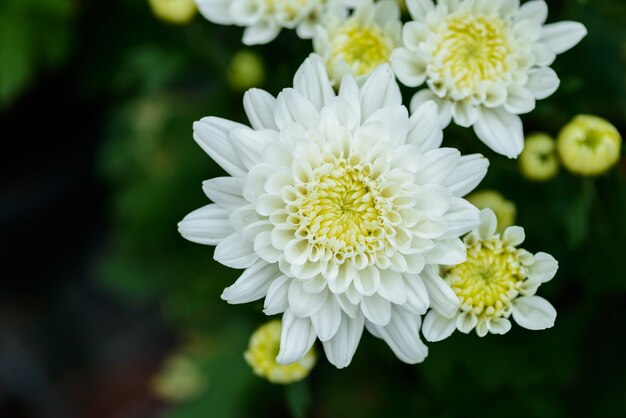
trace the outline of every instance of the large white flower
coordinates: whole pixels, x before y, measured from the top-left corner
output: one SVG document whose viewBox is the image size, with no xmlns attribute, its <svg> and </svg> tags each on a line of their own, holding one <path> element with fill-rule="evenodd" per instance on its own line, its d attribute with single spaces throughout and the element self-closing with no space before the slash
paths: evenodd
<svg viewBox="0 0 626 418">
<path fill-rule="evenodd" d="M 264 44 L 273 41 L 282 29 L 295 29 L 300 38 L 309 39 L 315 35 L 315 27 L 327 13 L 343 13 L 351 4 L 351 0 L 195 0 L 201 14 L 211 22 L 223 25 L 234 25 L 246 27 L 242 40 L 245 45 Z"/>
<path fill-rule="evenodd" d="M 525 237 L 523 228 L 515 226 L 505 229 L 502 235 L 496 233 L 497 227 L 497 218 L 490 209 L 483 209 L 480 214 L 480 226 L 466 236 L 464 240 L 468 250 L 466 262 L 444 270 L 444 278 L 461 301 L 460 309 L 452 315 L 434 309 L 429 312 L 424 320 L 423 329 L 424 336 L 430 341 L 437 341 L 447 338 L 456 329 L 466 334 L 475 329 L 479 336 L 484 336 L 489 332 L 495 334 L 504 334 L 511 329 L 510 315 L 522 327 L 532 330 L 540 330 L 553 327 L 556 316 L 556 310 L 547 300 L 535 295 L 540 285 L 551 280 L 557 272 L 558 263 L 551 255 L 541 252 L 534 255 L 525 250 L 516 248 L 523 242 Z"/>
<path fill-rule="evenodd" d="M 557 55 L 575 46 L 587 33 L 583 25 L 576 22 L 562 22 L 545 25 L 549 9 L 543 0 L 528 1 L 520 7 L 519 0 L 441 0 L 435 5 L 432 0 L 406 0 L 413 20 L 403 26 L 403 47 L 393 51 L 391 59 L 393 68 L 400 81 L 409 87 L 417 87 L 425 82 L 428 88 L 417 92 L 411 103 L 412 110 L 427 100 L 434 100 L 439 106 L 442 126 L 447 126 L 451 120 L 463 127 L 473 126 L 478 137 L 493 150 L 510 158 L 518 157 L 523 148 L 523 127 L 519 115 L 533 111 L 537 100 L 546 98 L 555 92 L 559 85 L 559 78 L 550 67 Z"/>
<path fill-rule="evenodd" d="M 318 26 L 317 32 L 313 40 L 314 51 L 324 58 L 332 82 L 340 82 L 344 75 L 349 74 L 356 76 L 366 76 L 381 64 L 389 62 L 392 51 L 401 45 L 401 36 L 402 24 L 400 20 L 400 10 L 397 3 L 392 0 L 384 0 L 376 3 L 372 0 L 363 0 L 348 18 L 345 13 L 332 14 Z"/>
<path fill-rule="evenodd" d="M 428 351 L 419 338 L 420 317 L 430 305 L 446 313 L 457 312 L 459 300 L 438 273 L 438 264 L 455 265 L 465 260 L 466 252 L 460 237 L 478 224 L 478 210 L 461 197 L 474 188 L 486 173 L 488 161 L 480 155 L 461 156 L 457 149 L 439 148 L 442 136 L 435 104 L 425 103 L 409 118 L 407 109 L 402 105 L 399 88 L 389 65 L 380 66 L 359 88 L 353 76 L 345 76 L 336 95 L 320 57 L 312 54 L 295 74 L 294 88 L 285 89 L 275 98 L 260 89 L 248 90 L 243 103 L 252 127 L 209 116 L 194 124 L 194 139 L 230 176 L 205 181 L 203 190 L 214 203 L 192 212 L 178 225 L 182 235 L 192 241 L 217 246 L 213 258 L 226 266 L 245 270 L 238 280 L 224 291 L 222 298 L 231 303 L 246 303 L 265 297 L 265 313 L 269 315 L 284 313 L 279 363 L 291 363 L 304 356 L 319 337 L 330 362 L 340 368 L 349 365 L 365 327 L 386 341 L 401 360 L 410 363 L 422 362 Z"/>
</svg>

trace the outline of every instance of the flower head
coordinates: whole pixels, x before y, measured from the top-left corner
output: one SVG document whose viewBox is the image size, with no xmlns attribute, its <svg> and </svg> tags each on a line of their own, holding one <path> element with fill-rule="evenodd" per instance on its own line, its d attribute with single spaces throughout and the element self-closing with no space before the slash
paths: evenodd
<svg viewBox="0 0 626 418">
<path fill-rule="evenodd" d="M 542 133 L 537 133 L 528 136 L 525 141 L 525 147 L 519 158 L 519 164 L 522 174 L 527 178 L 534 181 L 546 181 L 551 179 L 558 173 L 559 167 L 559 163 L 556 151 L 556 144 L 553 138 L 546 134 Z"/>
<path fill-rule="evenodd" d="M 191 213 L 178 225 L 183 236 L 192 241 L 217 246 L 213 257 L 223 265 L 246 270 L 221 296 L 230 303 L 243 303 L 265 298 L 265 314 L 284 313 L 279 362 L 286 365 L 303 357 L 318 337 L 323 342 L 328 360 L 339 368 L 350 364 L 365 325 L 375 335 L 384 339 L 403 362 L 422 362 L 427 352 L 418 335 L 421 316 L 430 305 L 446 313 L 457 311 L 458 300 L 438 274 L 438 264 L 455 265 L 465 260 L 465 249 L 459 237 L 478 224 L 478 210 L 461 197 L 473 189 L 486 174 L 488 161 L 480 155 L 461 156 L 457 149 L 441 148 L 442 135 L 434 103 L 425 103 L 410 118 L 389 65 L 380 66 L 361 86 L 348 74 L 335 94 L 320 56 L 311 55 L 296 73 L 293 89 L 285 89 L 275 98 L 261 90 L 252 89 L 244 96 L 244 106 L 253 128 L 210 116 L 194 124 L 194 137 L 201 147 L 232 176 L 205 181 L 204 191 L 214 203 Z"/>
<path fill-rule="evenodd" d="M 494 190 L 479 190 L 467 196 L 467 200 L 478 208 L 481 209 L 491 209 L 496 216 L 498 225 L 497 232 L 500 233 L 510 226 L 512 226 L 515 222 L 517 209 L 514 203 L 506 199 L 498 192 Z"/>
<path fill-rule="evenodd" d="M 557 55 L 573 47 L 586 35 L 586 29 L 581 23 L 563 22 L 545 25 L 548 12 L 546 3 L 542 0 L 528 1 L 520 7 L 518 0 L 440 0 L 436 6 L 432 0 L 408 0 L 407 5 L 414 20 L 403 25 L 403 46 L 392 53 L 391 62 L 400 81 L 409 87 L 417 87 L 426 82 L 427 88 L 416 93 L 410 107 L 415 108 L 428 99 L 435 101 L 440 109 L 441 124 L 445 127 L 452 121 L 463 127 L 473 126 L 478 137 L 494 151 L 512 158 L 517 157 L 524 147 L 522 123 L 519 114 L 527 113 L 534 109 L 536 100 L 547 98 L 558 89 L 559 80 L 555 72 L 549 68 Z"/>
<path fill-rule="evenodd" d="M 208 20 L 215 23 L 225 25 L 234 25 L 246 27 L 242 40 L 245 45 L 264 44 L 273 41 L 283 28 L 290 29 L 295 29 L 299 37 L 305 39 L 311 39 L 315 32 L 315 27 L 327 13 L 343 13 L 350 4 L 350 0 L 195 0 L 202 15 Z"/>
<path fill-rule="evenodd" d="M 250 339 L 248 350 L 244 353 L 244 357 L 253 370 L 255 374 L 266 379 L 272 383 L 281 384 L 289 384 L 303 379 L 308 376 L 310 372 L 315 365 L 317 358 L 314 346 L 300 359 L 296 362 L 286 365 L 277 363 L 276 358 L 279 352 L 281 333 L 281 320 L 272 320 L 258 328 L 253 334 Z"/>
<path fill-rule="evenodd" d="M 331 80 L 337 83 L 347 74 L 355 76 L 364 76 L 370 73 L 381 64 L 387 63 L 393 50 L 401 44 L 401 25 L 399 7 L 394 0 L 384 0 L 376 3 L 372 0 L 362 0 L 349 18 L 340 14 L 330 15 L 323 25 L 318 26 L 318 30 L 313 43 L 315 52 L 324 58 Z"/>
<path fill-rule="evenodd" d="M 622 139 L 618 131 L 610 122 L 596 116 L 588 115 L 579 115 L 563 128 L 558 137 L 557 147 L 559 155 L 564 166 L 571 172 L 585 176 L 592 176 L 602 174 L 618 162 L 621 154 Z"/>
<path fill-rule="evenodd" d="M 496 233 L 497 223 L 494 213 L 489 209 L 481 210 L 479 227 L 466 236 L 464 240 L 467 250 L 467 261 L 444 270 L 444 278 L 460 301 L 460 307 L 454 315 L 447 316 L 435 311 L 430 311 L 425 318 L 422 331 L 428 341 L 437 341 L 447 338 L 456 329 L 466 334 L 475 329 L 479 336 L 484 336 L 489 332 L 502 335 L 511 329 L 510 316 L 522 327 L 532 330 L 539 330 L 553 327 L 557 312 L 549 302 L 535 294 L 541 284 L 553 279 L 559 265 L 551 255 L 541 252 L 534 255 L 517 247 L 523 242 L 525 237 L 523 228 L 516 226 L 507 228 L 502 235 Z"/>
<path fill-rule="evenodd" d="M 195 15 L 197 11 L 197 8 L 193 0 L 148 0 L 151 8 L 155 16 L 164 21 L 169 23 L 181 25 L 188 23 Z"/>
</svg>

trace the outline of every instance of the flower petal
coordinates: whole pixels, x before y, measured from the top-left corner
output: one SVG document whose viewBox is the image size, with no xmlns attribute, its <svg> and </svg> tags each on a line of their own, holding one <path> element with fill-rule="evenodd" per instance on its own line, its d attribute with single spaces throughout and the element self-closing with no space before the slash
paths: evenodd
<svg viewBox="0 0 626 418">
<path fill-rule="evenodd" d="M 243 180 L 239 178 L 229 177 L 218 177 L 203 182 L 202 188 L 207 197 L 215 203 L 228 210 L 236 209 L 247 204 L 247 201 L 242 197 L 243 191 Z"/>
<path fill-rule="evenodd" d="M 241 233 L 237 232 L 230 235 L 219 243 L 215 249 L 214 255 L 214 259 L 225 266 L 237 269 L 244 269 L 250 267 L 259 258 L 254 251 L 252 243 L 246 240 Z"/>
<path fill-rule="evenodd" d="M 316 54 L 311 54 L 298 69 L 294 77 L 294 89 L 301 93 L 304 97 L 314 105 L 318 111 L 332 99 L 335 95 L 334 91 L 329 80 L 322 58 Z"/>
<path fill-rule="evenodd" d="M 461 156 L 456 166 L 441 184 L 450 190 L 454 196 L 460 197 L 464 196 L 476 188 L 485 176 L 489 165 L 488 159 L 479 154 L 472 154 L 470 155 Z"/>
<path fill-rule="evenodd" d="M 228 120 L 215 117 L 205 117 L 193 124 L 193 135 L 194 139 L 206 153 L 230 175 L 236 177 L 242 177 L 246 175 L 247 169 L 240 159 L 229 140 L 229 133 L 231 129 L 245 127 L 245 126 Z"/>
<path fill-rule="evenodd" d="M 324 350 L 329 362 L 340 369 L 348 366 L 351 362 L 356 350 L 362 335 L 364 326 L 364 316 L 359 313 L 352 319 L 342 312 L 340 326 L 335 334 L 330 340 L 323 343 Z"/>
<path fill-rule="evenodd" d="M 540 37 L 540 41 L 548 45 L 556 54 L 560 54 L 570 49 L 579 43 L 587 34 L 587 30 L 585 26 L 579 22 L 565 21 L 549 24 L 544 26 Z"/>
<path fill-rule="evenodd" d="M 275 121 L 279 129 L 283 129 L 287 125 L 293 123 L 300 125 L 308 129 L 317 127 L 319 123 L 319 112 L 311 102 L 300 93 L 293 89 L 285 89 L 278 95 L 276 104 Z"/>
<path fill-rule="evenodd" d="M 535 99 L 540 100 L 544 99 L 552 95 L 558 88 L 560 84 L 560 81 L 555 71 L 548 67 L 544 68 L 536 69 L 529 71 L 529 79 L 526 88 L 534 95 Z"/>
<path fill-rule="evenodd" d="M 317 293 L 311 293 L 304 290 L 301 280 L 292 280 L 288 293 L 288 297 L 290 309 L 293 313 L 295 315 L 299 317 L 310 317 L 319 311 L 324 304 L 328 296 L 328 292 L 324 291 Z"/>
<path fill-rule="evenodd" d="M 231 286 L 226 288 L 222 293 L 221 298 L 231 304 L 240 304 L 255 301 L 264 297 L 273 281 L 280 276 L 280 272 L 275 264 L 269 264 L 262 260 L 258 260 L 255 264 L 245 270 L 237 280 Z"/>
<path fill-rule="evenodd" d="M 316 338 L 315 331 L 311 323 L 310 319 L 299 318 L 294 315 L 288 308 L 283 315 L 282 320 L 282 328 L 279 353 L 276 359 L 279 364 L 289 364 L 297 361 L 304 357 L 311 348 Z"/>
<path fill-rule="evenodd" d="M 531 279 L 540 281 L 541 283 L 545 283 L 551 280 L 555 275 L 557 271 L 559 266 L 557 261 L 549 254 L 542 252 L 540 252 L 534 255 L 534 260 L 533 264 L 529 268 L 529 278 Z"/>
<path fill-rule="evenodd" d="M 311 316 L 311 320 L 316 333 L 320 341 L 324 342 L 329 340 L 335 336 L 340 326 L 342 319 L 342 311 L 338 304 L 334 295 L 329 295 L 321 309 L 318 312 Z"/>
<path fill-rule="evenodd" d="M 436 342 L 441 341 L 449 337 L 456 329 L 456 317 L 447 318 L 432 310 L 425 316 L 422 328 L 422 333 L 428 342 Z"/>
<path fill-rule="evenodd" d="M 425 20 L 426 16 L 430 11 L 434 10 L 435 6 L 432 0 L 407 0 L 406 5 L 413 20 L 420 21 Z"/>
<path fill-rule="evenodd" d="M 244 31 L 242 41 L 246 46 L 255 45 L 266 44 L 274 40 L 281 30 L 281 27 L 269 19 L 264 19 L 252 26 L 248 26 Z"/>
<path fill-rule="evenodd" d="M 512 314 L 515 321 L 522 327 L 532 330 L 541 330 L 551 328 L 554 324 L 557 314 L 555 308 L 546 300 L 538 296 L 525 296 L 515 299 L 512 310 Z"/>
<path fill-rule="evenodd" d="M 424 361 L 428 353 L 428 349 L 421 340 L 419 336 L 419 330 L 421 321 L 419 316 L 414 315 L 399 307 L 394 307 L 392 317 L 388 324 L 384 326 L 373 324 L 368 324 L 368 330 L 374 330 L 373 334 L 384 340 L 400 360 L 409 364 L 415 364 Z"/>
<path fill-rule="evenodd" d="M 501 108 L 490 109 L 482 108 L 481 115 L 474 127 L 475 132 L 479 138 L 483 142 L 494 151 L 510 158 L 516 158 L 521 152 L 524 146 L 523 129 L 521 119 L 516 115 L 512 114 Z"/>
<path fill-rule="evenodd" d="M 185 216 L 178 226 L 179 233 L 186 239 L 193 242 L 206 245 L 216 245 L 235 231 L 228 221 L 229 212 L 225 209 L 215 204 L 210 204 L 194 211 Z"/>
<path fill-rule="evenodd" d="M 398 106 L 402 105 L 402 99 L 399 87 L 395 79 L 395 77 L 389 65 L 385 64 L 378 67 L 367 79 L 360 91 L 361 109 L 361 116 L 362 120 L 366 120 L 377 110 L 390 106 Z"/>
<path fill-rule="evenodd" d="M 273 315 L 284 312 L 288 307 L 288 291 L 290 283 L 293 279 L 281 274 L 281 276 L 273 280 L 267 291 L 265 298 L 263 312 L 267 315 Z"/>
<path fill-rule="evenodd" d="M 391 53 L 390 60 L 391 64 L 394 71 L 401 83 L 409 87 L 416 87 L 424 83 L 426 79 L 426 70 L 428 62 L 419 52 L 410 50 L 406 48 L 398 48 Z"/>
<path fill-rule="evenodd" d="M 450 318 L 456 315 L 460 305 L 460 302 L 454 291 L 450 287 L 432 268 L 425 268 L 421 276 L 428 292 L 431 308 L 433 309 L 441 315 Z"/>
<path fill-rule="evenodd" d="M 409 119 L 409 125 L 406 143 L 415 145 L 420 148 L 421 153 L 440 147 L 443 139 L 443 132 L 439 124 L 438 107 L 434 101 L 427 101 L 416 107 Z"/>
<path fill-rule="evenodd" d="M 391 309 L 392 311 L 391 303 L 386 299 L 377 294 L 370 296 L 363 296 L 361 304 L 361 310 L 367 319 L 374 324 L 382 326 L 387 325 L 391 318 Z"/>
<path fill-rule="evenodd" d="M 244 109 L 252 127 L 257 130 L 262 129 L 277 129 L 274 119 L 274 112 L 276 103 L 276 99 L 272 95 L 265 91 L 257 88 L 252 88 L 245 93 L 243 101 Z"/>
</svg>

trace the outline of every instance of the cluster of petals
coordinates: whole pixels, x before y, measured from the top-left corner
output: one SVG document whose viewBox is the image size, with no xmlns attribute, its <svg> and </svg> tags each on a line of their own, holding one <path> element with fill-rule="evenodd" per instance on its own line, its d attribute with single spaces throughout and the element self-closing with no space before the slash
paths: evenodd
<svg viewBox="0 0 626 418">
<path fill-rule="evenodd" d="M 526 239 L 523 228 L 516 226 L 507 227 L 501 235 L 497 233 L 497 218 L 491 209 L 483 209 L 480 214 L 480 225 L 463 239 L 469 251 L 467 261 L 444 271 L 443 276 L 459 298 L 459 309 L 451 315 L 433 309 L 425 317 L 422 332 L 428 341 L 437 341 L 447 338 L 457 329 L 466 334 L 475 329 L 478 336 L 483 337 L 488 333 L 503 334 L 511 330 L 511 315 L 517 324 L 530 330 L 542 330 L 553 326 L 556 318 L 556 310 L 546 299 L 535 295 L 540 285 L 549 281 L 554 277 L 558 269 L 558 263 L 551 255 L 541 252 L 534 254 L 518 247 Z"/>
<path fill-rule="evenodd" d="M 548 6 L 544 0 L 531 0 L 520 5 L 519 0 L 439 0 L 437 4 L 432 0 L 407 0 L 407 6 L 413 20 L 403 26 L 403 47 L 396 49 L 391 58 L 393 68 L 399 80 L 408 87 L 426 87 L 416 92 L 410 105 L 413 110 L 426 101 L 438 103 L 442 127 L 447 126 L 452 120 L 459 126 L 472 127 L 479 138 L 494 151 L 510 158 L 518 157 L 524 147 L 523 128 L 519 115 L 533 111 L 537 101 L 548 97 L 556 91 L 560 82 L 558 76 L 550 67 L 557 56 L 575 46 L 587 33 L 583 24 L 567 21 L 547 24 Z"/>
<path fill-rule="evenodd" d="M 439 274 L 439 265 L 457 265 L 466 259 L 466 249 L 460 237 L 478 226 L 479 211 L 462 197 L 476 187 L 486 173 L 488 161 L 480 155 L 461 156 L 457 149 L 441 148 L 442 135 L 435 103 L 426 102 L 409 117 L 390 66 L 382 64 L 361 85 L 350 75 L 343 78 L 337 93 L 333 88 L 321 57 L 313 54 L 306 60 L 295 75 L 293 88 L 285 89 L 276 97 L 255 88 L 245 94 L 244 105 L 251 127 L 211 116 L 194 123 L 194 139 L 230 176 L 207 180 L 202 188 L 212 203 L 189 214 L 179 224 L 179 232 L 190 241 L 217 246 L 213 257 L 223 265 L 245 271 L 221 296 L 230 303 L 245 303 L 264 298 L 264 310 L 267 315 L 282 314 L 282 330 L 278 362 L 284 364 L 299 361 L 319 338 L 328 359 L 338 368 L 350 364 L 364 329 L 385 341 L 402 362 L 422 362 L 428 350 L 419 337 L 421 317 L 429 307 L 451 316 L 459 307 L 458 298 Z"/>
<path fill-rule="evenodd" d="M 316 26 L 328 15 L 342 13 L 354 2 L 350 0 L 195 0 L 201 14 L 208 20 L 214 23 L 224 25 L 233 25 L 245 27 L 242 42 L 247 45 L 264 44 L 268 43 L 275 39 L 282 29 L 293 29 L 301 39 L 309 39 L 314 36 Z"/>
</svg>

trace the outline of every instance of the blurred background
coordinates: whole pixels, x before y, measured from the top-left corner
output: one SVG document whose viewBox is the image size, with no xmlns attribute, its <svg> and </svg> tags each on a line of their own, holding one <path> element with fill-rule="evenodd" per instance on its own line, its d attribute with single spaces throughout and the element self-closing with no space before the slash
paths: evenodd
<svg viewBox="0 0 626 418">
<path fill-rule="evenodd" d="M 191 122 L 209 114 L 244 122 L 242 98 L 245 89 L 255 85 L 275 94 L 291 84 L 292 75 L 312 47 L 287 31 L 269 46 L 242 47 L 240 28 L 212 25 L 177 0 L 161 0 L 178 4 L 173 10 L 145 0 L 0 0 L 0 418 L 276 417 L 481 416 L 626 416 L 626 268 L 626 160 L 596 178 L 581 178 L 562 169 L 549 181 L 533 182 L 523 176 L 517 162 L 492 154 L 467 130 L 448 128 L 444 145 L 489 156 L 492 168 L 480 189 L 496 190 L 517 208 L 517 224 L 526 227 L 526 250 L 551 252 L 561 263 L 558 276 L 538 292 L 552 302 L 559 312 L 555 328 L 534 333 L 515 326 L 507 335 L 482 338 L 458 333 L 444 342 L 431 344 L 427 362 L 414 366 L 402 365 L 384 343 L 365 333 L 351 367 L 338 371 L 322 357 L 307 380 L 287 386 L 274 385 L 255 376 L 242 357 L 251 333 L 265 321 L 261 303 L 230 307 L 219 298 L 222 291 L 238 274 L 213 262 L 212 248 L 188 243 L 177 234 L 176 223 L 188 212 L 207 203 L 200 183 L 222 172 L 191 139 Z M 523 119 L 528 133 L 542 131 L 554 137 L 576 114 L 591 113 L 610 120 L 622 134 L 626 133 L 626 2 L 612 0 L 551 0 L 549 21 L 576 20 L 585 23 L 590 34 L 578 47 L 559 57 L 553 66 L 563 81 L 560 90 Z"/>
</svg>

